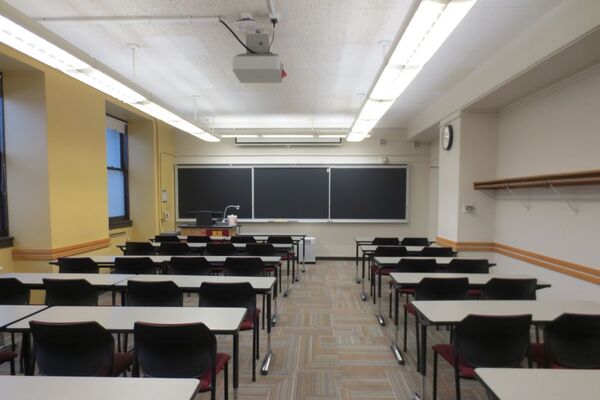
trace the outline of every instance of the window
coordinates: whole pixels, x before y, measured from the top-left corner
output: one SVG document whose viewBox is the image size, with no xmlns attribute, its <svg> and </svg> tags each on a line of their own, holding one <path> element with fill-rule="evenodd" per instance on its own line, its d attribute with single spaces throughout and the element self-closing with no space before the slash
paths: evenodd
<svg viewBox="0 0 600 400">
<path fill-rule="evenodd" d="M 106 136 L 108 188 L 109 222 L 109 228 L 117 228 L 131 225 L 129 218 L 128 167 L 127 146 L 127 123 L 123 121 L 110 116 L 106 116 Z"/>
<path fill-rule="evenodd" d="M 2 75 L 0 72 L 0 247 L 7 247 L 12 246 L 12 238 L 9 238 L 8 221 L 7 183 L 6 162 L 5 146 L 4 113 L 4 98 L 2 88 Z"/>
</svg>

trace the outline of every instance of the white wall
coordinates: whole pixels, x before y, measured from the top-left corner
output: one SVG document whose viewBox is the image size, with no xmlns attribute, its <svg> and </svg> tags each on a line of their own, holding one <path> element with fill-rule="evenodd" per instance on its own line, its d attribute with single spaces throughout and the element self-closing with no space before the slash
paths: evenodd
<svg viewBox="0 0 600 400">
<path fill-rule="evenodd" d="M 460 165 L 461 121 L 459 116 L 441 122 L 440 127 L 451 123 L 454 132 L 453 143 L 449 150 L 443 150 L 439 145 L 439 164 L 438 177 L 439 181 L 438 196 L 438 224 L 437 235 L 447 239 L 457 241 L 458 239 L 458 221 L 459 193 Z"/>
<path fill-rule="evenodd" d="M 358 236 L 405 236 L 412 235 L 427 236 L 428 232 L 430 159 L 429 154 L 430 148 L 428 144 L 422 144 L 418 147 L 404 140 L 404 132 L 395 130 L 377 130 L 373 136 L 360 143 L 345 143 L 341 146 L 329 147 L 258 147 L 236 146 L 230 138 L 216 144 L 208 144 L 186 135 L 177 135 L 175 149 L 177 156 L 177 163 L 220 164 L 339 164 L 347 163 L 364 164 L 379 164 L 382 156 L 388 157 L 389 163 L 407 163 L 409 167 L 409 222 L 405 224 L 390 223 L 380 224 L 367 223 L 363 224 L 333 223 L 245 223 L 241 231 L 306 233 L 317 238 L 317 256 L 354 256 L 354 238 Z M 386 140 L 385 145 L 378 142 L 382 137 Z"/>
<path fill-rule="evenodd" d="M 438 217 L 438 204 L 439 172 L 439 139 L 437 138 L 430 143 L 430 153 L 429 198 L 429 215 L 428 220 L 429 224 L 428 231 L 428 237 L 434 241 L 437 235 Z"/>
</svg>

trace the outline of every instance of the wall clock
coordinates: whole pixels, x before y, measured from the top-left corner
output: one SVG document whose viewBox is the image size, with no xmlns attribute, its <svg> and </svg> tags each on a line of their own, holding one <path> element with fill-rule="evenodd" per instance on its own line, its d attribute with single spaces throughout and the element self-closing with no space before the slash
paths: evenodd
<svg viewBox="0 0 600 400">
<path fill-rule="evenodd" d="M 441 145 L 444 150 L 450 150 L 452 146 L 453 142 L 453 136 L 454 134 L 452 125 L 448 124 L 442 128 L 441 141 Z"/>
</svg>

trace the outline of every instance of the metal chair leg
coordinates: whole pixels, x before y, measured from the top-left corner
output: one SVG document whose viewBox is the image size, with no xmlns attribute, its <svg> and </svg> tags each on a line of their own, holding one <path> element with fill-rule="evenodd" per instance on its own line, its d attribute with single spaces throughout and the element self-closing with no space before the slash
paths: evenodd
<svg viewBox="0 0 600 400">
<path fill-rule="evenodd" d="M 432 396 L 433 400 L 437 400 L 437 383 L 438 363 L 438 353 L 434 351 L 433 368 L 433 386 L 432 391 L 433 389 L 433 394 Z"/>
</svg>

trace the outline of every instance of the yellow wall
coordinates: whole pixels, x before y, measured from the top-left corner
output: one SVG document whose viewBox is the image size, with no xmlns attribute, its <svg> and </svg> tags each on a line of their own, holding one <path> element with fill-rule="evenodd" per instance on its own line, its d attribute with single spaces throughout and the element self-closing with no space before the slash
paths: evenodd
<svg viewBox="0 0 600 400">
<path fill-rule="evenodd" d="M 167 201 L 162 201 L 162 196 L 159 192 L 160 213 L 160 232 L 171 232 L 176 230 L 175 217 L 175 187 L 174 166 L 176 162 L 175 154 L 175 129 L 163 123 L 158 123 L 158 147 L 159 152 L 158 156 L 159 162 L 159 189 L 167 191 Z"/>
</svg>

